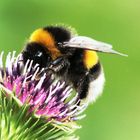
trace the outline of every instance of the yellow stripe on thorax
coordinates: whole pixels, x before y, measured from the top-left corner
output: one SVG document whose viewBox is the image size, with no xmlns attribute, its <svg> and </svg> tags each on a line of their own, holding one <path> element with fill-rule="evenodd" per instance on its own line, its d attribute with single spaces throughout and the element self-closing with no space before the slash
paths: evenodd
<svg viewBox="0 0 140 140">
<path fill-rule="evenodd" d="M 61 56 L 61 52 L 57 49 L 55 45 L 55 41 L 51 34 L 45 30 L 41 29 L 38 29 L 34 31 L 31 35 L 29 41 L 31 42 L 35 42 L 43 44 L 50 52 L 52 57 L 52 59 L 56 59 L 57 57 Z"/>
<path fill-rule="evenodd" d="M 85 50 L 84 53 L 84 64 L 87 69 L 90 69 L 91 68 L 98 63 L 98 56 L 96 52 L 95 51 Z"/>
</svg>

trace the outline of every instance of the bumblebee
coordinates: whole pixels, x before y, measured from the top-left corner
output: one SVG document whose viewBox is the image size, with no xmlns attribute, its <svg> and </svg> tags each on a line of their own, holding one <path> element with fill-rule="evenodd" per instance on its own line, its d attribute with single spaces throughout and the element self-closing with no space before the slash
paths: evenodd
<svg viewBox="0 0 140 140">
<path fill-rule="evenodd" d="M 41 28 L 34 31 L 31 35 L 23 51 L 22 50 L 24 64 L 28 59 L 33 60 L 33 61 L 34 66 L 37 62 L 38 63 L 40 68 L 44 68 L 52 70 L 55 74 L 63 79 L 67 82 L 71 84 L 77 92 L 80 99 L 82 100 L 86 100 L 87 103 L 90 103 L 96 100 L 96 99 L 102 92 L 104 85 L 105 80 L 104 75 L 103 68 L 98 57 L 97 52 L 103 52 L 124 55 L 112 49 L 112 46 L 109 44 L 94 40 L 94 39 L 87 37 L 82 36 L 78 36 L 75 34 L 68 28 L 61 26 L 46 26 L 48 27 Z"/>
</svg>

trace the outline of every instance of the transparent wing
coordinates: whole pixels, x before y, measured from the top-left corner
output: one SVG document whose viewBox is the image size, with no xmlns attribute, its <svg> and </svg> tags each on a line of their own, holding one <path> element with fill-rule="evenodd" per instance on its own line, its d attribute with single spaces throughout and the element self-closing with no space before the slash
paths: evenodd
<svg viewBox="0 0 140 140">
<path fill-rule="evenodd" d="M 119 52 L 112 49 L 112 45 L 110 45 L 110 44 L 95 40 L 91 38 L 83 36 L 75 36 L 77 37 L 73 37 L 69 42 L 65 42 L 62 44 L 64 48 L 65 47 L 70 47 L 77 48 L 86 49 L 98 51 L 102 52 L 109 53 L 117 54 L 122 56 L 126 56 L 128 55 Z"/>
</svg>

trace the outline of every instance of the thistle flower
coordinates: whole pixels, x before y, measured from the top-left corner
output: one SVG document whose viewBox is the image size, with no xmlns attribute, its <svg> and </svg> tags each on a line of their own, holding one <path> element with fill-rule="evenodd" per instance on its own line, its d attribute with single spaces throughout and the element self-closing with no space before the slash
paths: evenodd
<svg viewBox="0 0 140 140">
<path fill-rule="evenodd" d="M 22 139 L 26 140 L 31 139 L 43 140 L 47 139 L 65 139 L 69 138 L 74 139 L 71 135 L 76 129 L 80 128 L 75 121 L 83 118 L 86 115 L 81 115 L 86 108 L 88 106 L 84 104 L 79 106 L 78 103 L 79 102 L 78 95 L 71 86 L 67 85 L 64 81 L 58 78 L 52 73 L 49 71 L 45 71 L 44 69 L 40 69 L 38 63 L 33 67 L 33 60 L 28 60 L 24 66 L 22 59 L 22 53 L 15 58 L 15 52 L 11 53 L 10 51 L 8 55 L 7 54 L 5 66 L 3 60 L 3 51 L 0 55 L 0 107 L 1 105 L 0 112 L 0 139 L 5 139 L 9 140 L 14 139 Z"/>
</svg>

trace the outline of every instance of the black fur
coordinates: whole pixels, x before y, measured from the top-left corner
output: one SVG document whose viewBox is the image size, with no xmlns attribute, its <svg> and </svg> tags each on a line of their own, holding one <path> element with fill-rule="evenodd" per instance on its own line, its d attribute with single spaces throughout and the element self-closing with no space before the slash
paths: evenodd
<svg viewBox="0 0 140 140">
<path fill-rule="evenodd" d="M 62 46 L 57 43 L 61 43 L 69 41 L 71 39 L 71 35 L 70 31 L 63 27 L 59 26 L 50 26 L 42 28 L 47 31 L 52 35 L 55 40 L 56 47 L 61 51 L 61 53 L 65 54 L 66 56 L 66 54 L 71 55 L 71 53 L 76 49 L 74 48 L 66 48 L 60 47 Z"/>
<path fill-rule="evenodd" d="M 49 27 L 44 27 L 44 30 L 47 30 L 50 34 L 51 32 L 52 36 L 56 39 L 55 40 L 57 43 L 60 42 L 68 41 L 71 37 L 71 33 L 66 29 L 62 27 L 58 26 L 47 26 Z"/>
<path fill-rule="evenodd" d="M 34 65 L 38 63 L 40 66 L 41 67 L 45 67 L 49 66 L 49 65 L 52 60 L 50 56 L 50 54 L 48 50 L 46 49 L 45 48 L 42 44 L 34 42 L 30 43 L 28 43 L 25 48 L 23 52 L 22 51 L 23 57 L 24 62 L 25 64 L 28 59 L 33 60 L 33 63 Z"/>
<path fill-rule="evenodd" d="M 91 77 L 94 77 L 92 78 L 97 79 L 99 75 L 101 72 L 101 65 L 99 61 L 98 63 L 91 68 L 89 72 L 90 72 Z"/>
</svg>

